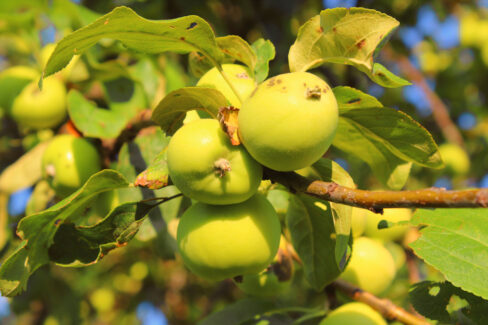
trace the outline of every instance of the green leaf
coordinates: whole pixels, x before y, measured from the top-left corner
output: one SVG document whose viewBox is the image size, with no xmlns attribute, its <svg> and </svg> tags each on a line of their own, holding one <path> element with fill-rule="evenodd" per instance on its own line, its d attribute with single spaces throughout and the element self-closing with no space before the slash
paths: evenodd
<svg viewBox="0 0 488 325">
<path fill-rule="evenodd" d="M 253 74 L 257 63 L 257 56 L 253 49 L 245 40 L 238 36 L 234 35 L 227 35 L 229 36 L 217 37 L 216 40 L 218 46 L 223 55 L 221 57 L 217 62 L 220 64 L 231 63 L 238 61 L 246 65 Z M 196 77 L 199 78 L 205 74 L 209 70 L 215 66 L 215 62 L 212 62 L 209 58 L 192 51 L 189 57 L 189 64 L 191 73 Z"/>
<path fill-rule="evenodd" d="M 334 224 L 336 240 L 335 249 L 335 256 L 337 265 L 339 265 L 341 270 L 344 268 L 346 260 L 344 258 L 346 254 L 351 230 L 351 220 L 352 210 L 351 206 L 330 202 Z M 338 164 L 328 159 L 322 158 L 310 167 L 321 177 L 321 180 L 329 182 L 334 182 L 343 186 L 351 188 L 357 188 L 351 176 Z"/>
<path fill-rule="evenodd" d="M 451 323 L 456 322 L 456 313 L 458 310 L 466 317 L 476 324 L 488 324 L 488 301 L 474 295 L 454 286 L 448 282 L 438 282 L 424 281 L 414 285 L 409 293 L 410 299 L 415 310 L 427 318 L 446 323 Z M 468 305 L 456 308 L 460 306 L 451 306 L 456 299 L 463 299 Z"/>
<path fill-rule="evenodd" d="M 374 107 L 383 107 L 382 103 L 378 101 L 375 97 L 367 94 L 357 89 L 351 87 L 343 86 L 339 86 L 332 89 L 337 101 L 339 109 L 363 108 Z"/>
<path fill-rule="evenodd" d="M 119 40 L 127 47 L 142 52 L 155 54 L 170 51 L 181 53 L 186 53 L 198 51 L 217 63 L 223 55 L 216 44 L 214 33 L 208 23 L 200 17 L 192 15 L 169 20 L 154 21 L 145 19 L 139 16 L 131 9 L 127 7 L 118 7 L 109 13 L 101 17 L 94 22 L 72 33 L 59 42 L 48 61 L 44 71 L 44 78 L 64 68 L 75 54 L 81 54 L 101 39 L 108 38 Z"/>
<path fill-rule="evenodd" d="M 167 152 L 166 148 L 161 151 L 146 169 L 141 173 L 137 177 L 134 183 L 134 185 L 148 188 L 153 190 L 162 188 L 168 185 L 169 179 L 169 172 L 167 162 Z"/>
<path fill-rule="evenodd" d="M 259 298 L 243 298 L 232 304 L 226 306 L 225 308 L 210 315 L 196 324 L 201 325 L 212 325 L 216 324 L 237 325 L 241 324 L 246 321 L 251 319 L 275 308 L 276 308 L 276 304 L 272 301 Z"/>
<path fill-rule="evenodd" d="M 147 107 L 144 91 L 141 85 L 127 78 L 126 77 L 104 82 L 109 103 L 109 109 L 99 108 L 92 102 L 84 98 L 82 94 L 75 90 L 71 90 L 68 95 L 68 111 L 71 118 L 77 129 L 81 131 L 84 136 L 106 139 L 116 138 L 121 132 L 132 118 L 142 109 Z"/>
<path fill-rule="evenodd" d="M 174 240 L 167 232 L 167 224 L 172 220 L 179 216 L 191 205 L 191 201 L 186 197 L 178 197 L 162 204 L 157 208 L 150 211 L 149 216 L 142 224 L 137 236 L 138 240 L 146 242 L 151 240 L 155 246 L 155 252 L 164 259 L 173 258 L 176 250 L 176 244 Z M 128 180 L 132 182 L 136 180 L 137 175 L 147 169 L 168 144 L 170 139 L 163 133 L 159 127 L 154 127 L 151 132 L 147 132 L 137 137 L 132 141 L 124 144 L 120 150 L 118 162 L 116 167 Z M 175 186 L 167 186 L 158 190 L 152 190 L 140 187 L 139 188 L 123 189 L 118 191 L 119 202 L 133 202 L 139 200 L 153 199 L 157 197 L 168 197 L 180 193 Z"/>
<path fill-rule="evenodd" d="M 325 10 L 305 23 L 299 30 L 297 39 L 290 49 L 289 56 L 290 71 L 306 71 L 327 62 L 352 65 L 361 71 L 367 74 L 370 79 L 384 87 L 397 87 L 409 85 L 408 81 L 394 75 L 383 66 L 377 63 L 373 63 L 373 57 L 378 52 L 388 35 L 399 25 L 398 21 L 387 15 L 371 9 L 359 8 L 335 8 Z"/>
<path fill-rule="evenodd" d="M 49 261 L 48 249 L 53 243 L 54 238 L 59 226 L 64 222 L 68 221 L 72 218 L 80 218 L 79 214 L 82 213 L 84 207 L 92 200 L 102 193 L 114 189 L 126 187 L 128 184 L 124 177 L 119 173 L 113 170 L 103 170 L 91 176 L 87 182 L 77 191 L 68 197 L 45 211 L 23 218 L 18 225 L 17 232 L 19 236 L 23 241 L 17 250 L 7 258 L 0 268 L 0 290 L 3 296 L 14 296 L 25 290 L 28 278 L 40 267 L 48 263 Z"/>
<path fill-rule="evenodd" d="M 222 52 L 226 55 L 236 60 L 245 64 L 249 69 L 253 73 L 256 66 L 257 58 L 255 53 L 252 47 L 245 40 L 240 37 L 236 35 L 229 35 L 225 36 L 216 38 L 217 43 Z"/>
<path fill-rule="evenodd" d="M 337 87 L 333 89 L 338 103 L 340 115 L 338 130 L 332 144 L 339 149 L 356 157 L 366 162 L 381 182 L 391 188 L 396 189 L 402 188 L 407 180 L 412 162 L 426 167 L 437 168 L 442 164 L 435 142 L 429 132 L 407 115 L 394 109 L 382 107 L 382 104 L 373 97 L 353 88 L 347 87 Z"/>
<path fill-rule="evenodd" d="M 201 87 L 186 87 L 174 91 L 165 96 L 153 112 L 152 119 L 169 135 L 174 134 L 178 128 L 182 126 L 187 112 L 193 110 L 201 110 L 207 113 L 213 118 L 217 118 L 219 108 L 227 106 L 227 101 L 223 95 L 216 89 Z"/>
<path fill-rule="evenodd" d="M 254 69 L 255 79 L 257 83 L 260 83 L 266 79 L 268 75 L 269 71 L 269 62 L 275 58 L 275 48 L 273 44 L 270 40 L 265 40 L 261 38 L 252 44 L 252 47 L 257 56 L 257 60 L 256 65 Z"/>
<path fill-rule="evenodd" d="M 98 223 L 92 226 L 77 226 L 76 224 L 67 222 L 59 225 L 53 240 L 53 244 L 49 248 L 49 256 L 50 260 L 64 266 L 85 266 L 96 263 L 111 250 L 126 245 L 135 235 L 139 229 L 146 215 L 156 206 L 161 202 L 156 203 L 134 202 L 125 203 L 115 208 L 111 213 Z"/>
<path fill-rule="evenodd" d="M 334 226 L 333 213 L 329 202 L 325 201 L 302 194 L 295 195 L 292 193 L 286 217 L 286 223 L 290 232 L 292 244 L 303 263 L 303 267 L 306 280 L 315 290 L 320 291 L 328 284 L 332 282 L 341 272 L 341 267 L 338 265 L 346 263 L 337 262 L 336 253 L 336 239 Z"/>
<path fill-rule="evenodd" d="M 94 103 L 84 98 L 82 94 L 76 90 L 72 89 L 68 94 L 68 111 L 71 118 L 76 127 L 87 137 L 104 138 L 108 139 L 117 137 L 124 128 L 127 122 L 127 118 L 125 116 L 111 110 L 98 108 Z"/>
<path fill-rule="evenodd" d="M 442 161 L 437 146 L 430 133 L 417 122 L 406 114 L 391 108 L 383 107 L 371 107 L 367 108 L 354 108 L 350 109 L 340 108 L 340 118 L 347 123 L 353 128 L 363 137 L 369 139 L 373 139 L 379 142 L 400 159 L 412 162 L 418 165 L 431 168 L 438 168 L 442 166 Z M 342 131 L 338 129 L 338 133 Z"/>
<path fill-rule="evenodd" d="M 26 153 L 16 161 L 5 169 L 0 175 L 0 192 L 4 192 L 10 194 L 27 187 L 33 186 L 42 176 L 41 165 L 42 156 L 49 142 L 50 141 L 46 141 L 36 145 L 36 146 Z"/>
<path fill-rule="evenodd" d="M 420 230 L 421 236 L 410 245 L 418 256 L 444 274 L 445 278 L 454 285 L 488 300 L 488 287 L 487 283 L 488 273 L 488 209 L 478 208 L 480 209 L 455 209 L 417 210 L 412 219 L 412 224 L 426 226 Z"/>
</svg>

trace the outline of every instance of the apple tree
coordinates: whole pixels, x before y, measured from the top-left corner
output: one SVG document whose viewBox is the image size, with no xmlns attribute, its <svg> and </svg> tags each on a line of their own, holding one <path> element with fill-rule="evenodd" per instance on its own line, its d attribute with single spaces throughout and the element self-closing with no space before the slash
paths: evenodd
<svg viewBox="0 0 488 325">
<path fill-rule="evenodd" d="M 194 14 L 170 19 L 147 19 L 128 7 L 120 6 L 103 15 L 71 2 L 59 0 L 48 6 L 33 4 L 22 16 L 5 18 L 9 44 L 6 51 L 12 65 L 0 72 L 0 106 L 3 120 L 11 122 L 23 148 L 0 174 L 0 219 L 3 229 L 1 240 L 0 291 L 20 314 L 40 303 L 38 323 L 73 323 L 96 319 L 106 322 L 131 323 L 145 301 L 164 302 L 166 315 L 176 323 L 225 324 L 414 324 L 443 323 L 486 324 L 488 320 L 488 189 L 462 185 L 471 167 L 462 136 L 447 112 L 445 105 L 426 83 L 421 67 L 416 67 L 387 41 L 407 32 L 393 16 L 370 8 L 355 7 L 318 10 L 297 26 L 292 45 L 275 44 L 264 37 L 254 37 L 251 43 L 238 35 L 217 35 L 208 21 Z M 33 36 L 16 37 L 13 32 L 17 27 L 39 24 L 37 13 L 48 9 L 48 15 L 64 32 L 55 45 L 21 43 Z M 419 85 L 436 108 L 433 120 L 419 121 L 415 113 L 404 112 L 398 92 Z M 443 172 L 453 176 L 455 190 L 433 185 L 433 179 Z M 36 66 L 15 62 L 15 51 L 33 52 Z M 26 195 L 25 210 L 15 212 L 6 206 L 17 196 Z M 379 95 L 390 91 L 387 106 L 360 85 L 371 84 Z M 18 4 L 2 4 L 6 12 L 23 13 Z M 287 57 L 278 70 L 269 68 L 276 56 Z M 450 142 L 438 147 L 439 133 Z M 361 82 L 347 82 L 347 74 L 352 74 Z M 486 142 L 477 153 L 486 155 Z M 434 123 L 442 130 L 429 132 Z"/>
</svg>

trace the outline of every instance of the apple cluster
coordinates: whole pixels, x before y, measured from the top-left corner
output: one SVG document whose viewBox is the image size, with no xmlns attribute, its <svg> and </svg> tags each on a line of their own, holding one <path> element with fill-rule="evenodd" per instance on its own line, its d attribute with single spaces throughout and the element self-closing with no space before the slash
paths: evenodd
<svg viewBox="0 0 488 325">
<path fill-rule="evenodd" d="M 221 72 L 216 68 L 209 70 L 199 81 L 197 86 L 215 88 L 225 96 L 229 105 L 238 109 L 238 135 L 242 144 L 234 145 L 218 120 L 212 119 L 202 119 L 188 114 L 183 126 L 173 135 L 167 149 L 167 159 L 170 178 L 174 185 L 185 195 L 196 201 L 181 217 L 176 235 L 179 251 L 186 266 L 194 273 L 202 278 L 215 281 L 230 278 L 239 279 L 238 287 L 250 294 L 276 293 L 280 291 L 280 283 L 269 267 L 276 255 L 280 244 L 281 226 L 277 213 L 266 197 L 259 193 L 258 189 L 262 181 L 264 168 L 280 171 L 291 171 L 311 165 L 323 156 L 332 142 L 338 123 L 338 107 L 331 88 L 322 80 L 313 74 L 302 72 L 282 74 L 269 79 L 257 86 L 251 74 L 246 67 L 235 64 L 224 64 Z"/>
<path fill-rule="evenodd" d="M 37 66 L 25 66 L 17 65 L 4 70 L 0 75 L 0 106 L 17 124 L 21 132 L 28 134 L 30 132 L 37 132 L 37 138 L 42 141 L 48 143 L 42 154 L 41 163 L 41 169 L 43 181 L 38 183 L 26 207 L 27 214 L 38 212 L 46 207 L 46 204 L 39 204 L 36 197 L 39 192 L 52 192 L 57 200 L 65 198 L 80 188 L 88 179 L 91 175 L 101 170 L 101 157 L 96 147 L 88 140 L 84 138 L 68 123 L 60 128 L 67 133 L 54 136 L 52 129 L 59 127 L 67 118 L 67 94 L 66 83 L 77 78 L 73 72 L 75 65 L 79 63 L 79 58 L 75 58 L 67 67 L 58 73 L 43 80 L 42 90 L 39 86 L 40 72 L 54 50 L 55 44 L 49 44 L 41 49 Z M 94 210 L 100 209 L 100 216 L 107 212 L 108 207 L 102 208 L 109 200 L 105 196 L 98 198 L 94 205 Z"/>
</svg>

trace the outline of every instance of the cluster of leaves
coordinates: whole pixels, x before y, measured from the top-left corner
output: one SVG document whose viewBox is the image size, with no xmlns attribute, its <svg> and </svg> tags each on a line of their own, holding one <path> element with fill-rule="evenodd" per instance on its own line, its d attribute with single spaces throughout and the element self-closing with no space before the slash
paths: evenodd
<svg viewBox="0 0 488 325">
<path fill-rule="evenodd" d="M 180 127 L 187 112 L 193 110 L 204 111 L 215 119 L 220 108 L 227 104 L 223 95 L 215 89 L 179 86 L 165 95 L 152 112 L 152 119 L 161 129 L 123 145 L 114 170 L 106 169 L 92 176 L 84 186 L 67 198 L 44 211 L 25 217 L 18 225 L 17 232 L 23 242 L 0 266 L 0 289 L 3 295 L 14 296 L 25 290 L 29 277 L 40 267 L 51 262 L 64 266 L 84 266 L 96 263 L 110 251 L 129 242 L 143 225 L 147 215 L 152 220 L 158 211 L 167 222 L 179 214 L 189 203 L 185 197 L 163 203 L 179 194 L 169 183 L 164 152 L 170 136 Z M 63 69 L 75 55 L 89 56 L 89 48 L 108 38 L 118 41 L 129 49 L 148 54 L 171 52 L 189 55 L 189 68 L 197 78 L 214 65 L 220 70 L 223 63 L 238 61 L 248 67 L 257 82 L 265 81 L 269 71 L 269 61 L 274 58 L 274 45 L 268 40 L 260 39 L 252 44 L 235 35 L 216 37 L 208 23 L 198 16 L 187 16 L 170 20 L 153 21 L 144 19 L 127 7 L 119 7 L 70 34 L 58 43 L 44 70 L 44 78 Z M 340 86 L 333 89 L 339 105 L 340 117 L 338 131 L 333 143 L 334 148 L 365 162 L 384 186 L 399 190 L 406 184 L 412 164 L 430 168 L 439 168 L 442 164 L 435 142 L 429 132 L 405 113 L 382 105 L 377 99 L 354 88 Z M 472 309 L 465 316 L 479 322 L 484 317 L 478 308 L 485 306 L 488 295 L 486 286 L 478 286 L 488 275 L 488 267 L 483 264 L 483 250 L 488 240 L 488 234 L 478 227 L 487 218 L 486 213 L 474 210 L 422 211 L 417 213 L 411 223 L 423 226 L 422 235 L 412 246 L 415 252 L 428 263 L 440 270 L 451 283 L 463 290 L 448 284 L 420 284 L 412 292 L 412 301 L 426 317 L 446 320 L 446 304 L 439 306 L 439 313 L 419 307 L 429 292 L 428 287 L 437 286 L 442 289 L 435 299 L 448 299 L 451 293 L 464 298 Z M 326 63 L 351 65 L 364 73 L 374 82 L 384 87 L 400 87 L 410 84 L 373 60 L 388 37 L 399 24 L 395 19 L 373 10 L 360 8 L 337 8 L 323 11 L 302 26 L 288 56 L 290 71 L 306 71 Z M 304 277 L 312 288 L 319 291 L 339 276 L 345 266 L 350 238 L 351 208 L 299 194 L 291 194 L 286 221 L 293 246 L 303 262 Z M 143 58 L 129 69 L 116 63 L 91 64 L 110 104 L 108 109 L 101 109 L 75 89 L 68 94 L 68 106 L 71 119 L 84 136 L 106 139 L 117 138 L 142 107 L 149 103 L 143 92 L 157 98 L 157 80 L 146 76 L 155 76 L 151 60 Z M 216 323 L 219 318 L 235 324 L 252 319 L 257 315 L 265 317 L 293 312 L 303 313 L 310 317 L 322 317 L 323 311 L 294 308 L 280 308 L 274 303 L 251 300 L 242 300 L 203 322 Z M 96 223 L 88 225 L 81 212 L 101 193 L 120 189 L 121 204 Z M 346 171 L 330 160 L 323 158 L 311 167 L 322 179 L 353 188 L 356 184 Z M 162 245 L 174 245 L 168 235 L 162 237 Z M 171 217 L 161 211 L 173 203 Z M 148 188 L 140 190 L 133 188 L 133 184 Z M 447 251 L 439 258 L 438 249 Z"/>
</svg>

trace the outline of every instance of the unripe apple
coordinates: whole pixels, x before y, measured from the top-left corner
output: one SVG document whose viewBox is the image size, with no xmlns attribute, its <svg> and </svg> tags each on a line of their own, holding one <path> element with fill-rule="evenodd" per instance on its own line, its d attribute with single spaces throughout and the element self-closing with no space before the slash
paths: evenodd
<svg viewBox="0 0 488 325">
<path fill-rule="evenodd" d="M 233 146 L 217 120 L 211 119 L 198 119 L 182 126 L 171 138 L 167 151 L 167 159 L 170 178 L 176 187 L 185 195 L 193 199 L 210 204 L 233 204 L 245 201 L 257 192 L 262 176 L 262 168 L 248 153 L 242 145 Z"/>
<path fill-rule="evenodd" d="M 233 64 L 223 64 L 222 67 L 224 73 L 239 95 L 242 100 L 245 100 L 252 92 L 256 86 L 255 82 L 247 68 L 241 65 Z M 197 86 L 212 88 L 219 90 L 229 102 L 230 105 L 239 108 L 243 105 L 227 82 L 222 76 L 216 67 L 214 67 L 205 73 L 198 82 Z"/>
<path fill-rule="evenodd" d="M 245 293 L 252 296 L 263 297 L 275 297 L 285 292 L 290 285 L 290 281 L 280 281 L 275 273 L 271 270 L 268 269 L 260 273 L 244 275 L 241 282 L 236 282 L 236 285 Z"/>
<path fill-rule="evenodd" d="M 352 283 L 369 292 L 375 295 L 381 294 L 390 285 L 394 278 L 396 273 L 395 261 L 389 251 L 378 241 L 365 237 L 361 237 L 354 240 L 351 257 L 349 262 L 340 277 L 345 280 Z"/>
<path fill-rule="evenodd" d="M 239 136 L 242 142 L 251 155 L 260 163 L 269 168 L 280 171 L 288 171 L 300 169 L 309 166 L 322 157 L 331 144 L 338 125 L 338 109 L 335 97 L 331 89 L 326 82 L 311 73 L 303 72 L 294 72 L 276 76 L 267 80 L 260 84 L 247 100 L 245 100 L 238 116 Z"/>
<path fill-rule="evenodd" d="M 387 242 L 384 244 L 392 256 L 394 260 L 396 269 L 397 271 L 402 268 L 406 261 L 406 254 L 404 248 L 400 245 L 394 242 Z"/>
<path fill-rule="evenodd" d="M 397 222 L 410 220 L 412 215 L 412 210 L 405 208 L 388 208 L 383 210 L 383 215 L 379 214 L 366 210 L 367 221 L 366 224 L 366 228 L 363 235 L 373 238 L 379 239 L 385 241 L 392 241 L 401 240 L 409 229 L 409 225 L 395 225 L 388 228 L 378 229 L 378 225 L 381 220 L 384 220 L 396 223 Z"/>
<path fill-rule="evenodd" d="M 439 151 L 444 162 L 446 170 L 449 173 L 462 176 L 468 173 L 470 168 L 470 160 L 464 149 L 455 144 L 451 143 L 445 143 L 439 146 Z"/>
<path fill-rule="evenodd" d="M 13 102 L 11 112 L 12 117 L 21 125 L 28 128 L 39 129 L 55 127 L 63 121 L 67 114 L 66 89 L 63 83 L 58 78 L 48 78 L 43 81 L 43 90 L 40 90 L 36 81 L 30 83 L 24 88 Z"/>
<path fill-rule="evenodd" d="M 279 246 L 281 230 L 279 219 L 271 205 L 264 196 L 258 194 L 244 202 L 231 205 L 209 205 L 198 202 L 191 206 L 182 216 L 177 231 L 177 242 L 180 253 L 185 264 L 192 272 L 201 277 L 210 280 L 217 281 L 242 275 L 259 273 L 270 264 L 277 252 Z"/>
<path fill-rule="evenodd" d="M 101 169 L 101 160 L 97 149 L 87 140 L 66 134 L 56 136 L 49 144 L 43 154 L 42 161 L 42 170 L 43 176 L 49 183 L 59 197 L 66 197 L 81 187 L 88 179 L 93 174 L 97 172 Z"/>
<path fill-rule="evenodd" d="M 352 233 L 354 237 L 359 237 L 363 234 L 366 227 L 367 221 L 367 210 L 361 208 L 353 207 L 352 206 L 351 223 L 351 227 Z"/>
<path fill-rule="evenodd" d="M 363 303 L 357 302 L 352 302 L 341 306 L 329 313 L 329 314 L 325 319 L 321 321 L 319 325 L 387 325 L 387 323 L 381 315 L 376 311 L 369 306 Z"/>
<path fill-rule="evenodd" d="M 27 66 L 14 66 L 4 70 L 0 74 L 0 108 L 8 112 L 10 111 L 12 104 L 14 100 L 26 85 L 38 79 L 40 75 L 37 70 Z"/>
</svg>

